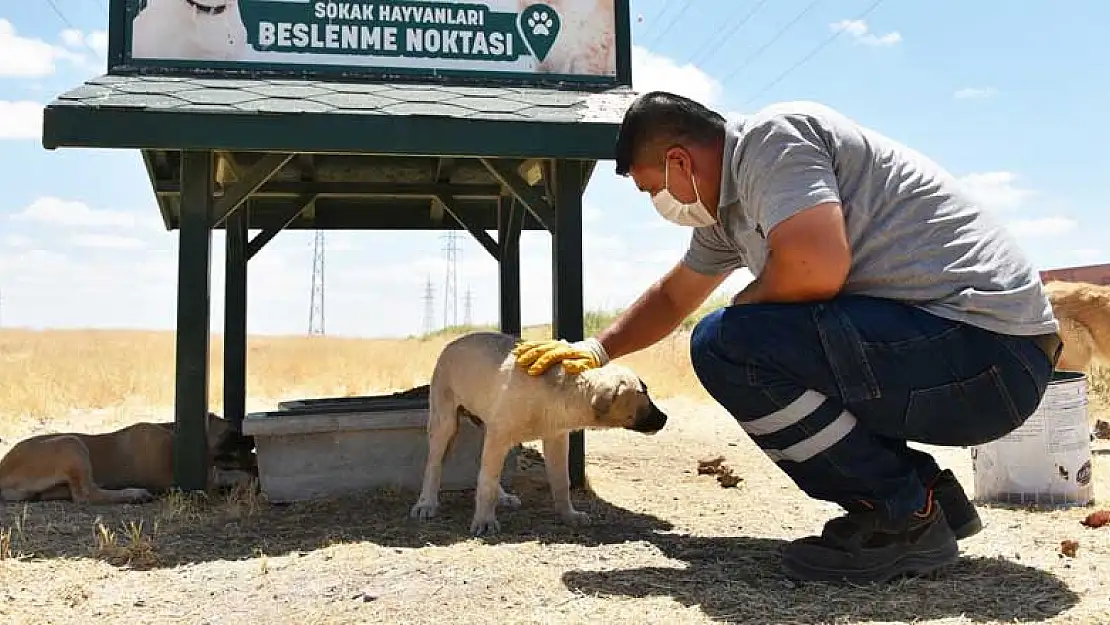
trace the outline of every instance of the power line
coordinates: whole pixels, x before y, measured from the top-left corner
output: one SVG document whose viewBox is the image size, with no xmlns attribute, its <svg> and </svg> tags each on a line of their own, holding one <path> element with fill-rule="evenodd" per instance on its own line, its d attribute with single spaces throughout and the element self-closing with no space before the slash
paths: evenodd
<svg viewBox="0 0 1110 625">
<path fill-rule="evenodd" d="M 67 25 L 70 29 L 79 30 L 73 24 L 61 11 L 55 3 L 55 0 L 47 0 L 47 2 L 63 23 Z"/>
<path fill-rule="evenodd" d="M 308 335 L 325 335 L 324 312 L 324 251 L 325 247 L 324 234 L 322 230 L 317 230 L 315 235 L 313 249 L 313 264 Z"/>
<path fill-rule="evenodd" d="M 763 87 L 755 92 L 742 106 L 746 106 L 754 101 L 764 93 L 772 88 L 787 76 L 805 63 L 834 41 L 843 31 L 843 29 L 833 31 L 832 35 L 827 38 L 815 47 L 808 53 L 793 65 L 789 67 Z M 855 20 L 862 20 L 881 4 L 884 0 L 875 0 L 868 8 L 855 17 Z"/>
<path fill-rule="evenodd" d="M 661 9 L 655 13 L 650 20 L 645 18 L 644 22 L 646 26 L 645 36 L 651 34 L 656 24 L 673 4 L 674 3 L 661 2 Z"/>
<path fill-rule="evenodd" d="M 692 0 L 687 0 L 680 8 L 677 14 L 667 22 L 665 29 L 653 38 L 651 42 L 647 47 L 652 47 L 664 36 L 671 30 L 678 21 L 690 7 L 692 4 Z"/>
<path fill-rule="evenodd" d="M 714 50 L 718 53 L 722 50 L 727 49 L 724 44 L 733 37 L 743 25 L 747 23 L 762 6 L 768 2 L 768 0 L 760 0 L 727 34 L 718 39 L 714 37 L 708 38 L 703 44 L 691 57 L 690 63 L 696 64 L 700 64 L 698 60 L 703 50 L 706 51 Z M 711 54 L 705 58 L 706 62 L 716 54 Z"/>
<path fill-rule="evenodd" d="M 49 6 L 63 24 L 73 31 L 77 31 L 84 39 L 85 33 L 80 29 L 63 13 L 54 0 L 46 0 Z M 105 0 L 92 0 L 101 10 L 105 17 L 109 17 L 109 12 L 108 7 L 105 3 Z M 86 46 L 88 45 L 86 41 Z"/>
<path fill-rule="evenodd" d="M 783 36 L 786 31 L 803 17 L 822 0 L 813 0 L 790 21 L 777 31 L 774 36 L 745 60 L 734 68 L 719 81 L 723 84 L 730 79 L 743 69 L 750 65 L 753 60 L 758 57 L 775 42 Z"/>
<path fill-rule="evenodd" d="M 687 62 L 692 63 L 694 58 L 698 56 L 701 52 L 721 43 L 722 40 L 718 38 L 718 35 L 734 23 L 729 20 L 722 19 L 718 21 L 716 28 L 706 37 L 702 40 L 701 45 L 696 48 L 690 55 Z"/>
</svg>

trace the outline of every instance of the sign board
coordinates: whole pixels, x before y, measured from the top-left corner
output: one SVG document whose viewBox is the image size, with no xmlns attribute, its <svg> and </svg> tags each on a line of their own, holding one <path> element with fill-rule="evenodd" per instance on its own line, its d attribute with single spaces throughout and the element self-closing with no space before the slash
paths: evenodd
<svg viewBox="0 0 1110 625">
<path fill-rule="evenodd" d="M 133 67 L 287 71 L 294 74 L 455 75 L 483 75 L 548 82 L 553 80 L 628 84 L 622 68 L 628 66 L 628 0 L 372 0 L 360 1 L 322 0 L 114 0 L 113 14 L 122 6 L 121 19 L 112 21 L 125 35 L 118 39 L 117 65 Z"/>
</svg>

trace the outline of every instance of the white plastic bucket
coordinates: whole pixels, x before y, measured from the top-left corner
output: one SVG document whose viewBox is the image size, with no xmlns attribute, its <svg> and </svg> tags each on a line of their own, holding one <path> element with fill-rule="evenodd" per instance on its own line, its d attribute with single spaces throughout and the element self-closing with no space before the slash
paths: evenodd
<svg viewBox="0 0 1110 625">
<path fill-rule="evenodd" d="M 1054 375 L 1036 412 L 1020 427 L 1000 439 L 971 448 L 975 497 L 980 502 L 1066 506 L 1093 504 L 1092 457 L 1088 419 L 1088 377 L 1080 372 L 1057 370 Z"/>
</svg>

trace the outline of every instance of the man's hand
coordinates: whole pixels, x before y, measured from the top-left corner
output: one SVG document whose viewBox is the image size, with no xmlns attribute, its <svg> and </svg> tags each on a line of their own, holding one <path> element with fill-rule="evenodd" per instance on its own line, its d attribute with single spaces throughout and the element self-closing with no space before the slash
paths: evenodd
<svg viewBox="0 0 1110 625">
<path fill-rule="evenodd" d="M 607 364 L 611 358 L 618 358 L 638 351 L 656 343 L 671 332 L 702 303 L 730 275 L 730 271 L 710 275 L 697 273 L 679 261 L 667 274 L 649 288 L 607 328 L 586 340 L 572 343 L 562 340 L 545 340 L 519 341 L 513 351 L 517 363 L 533 375 L 540 375 L 557 362 L 561 362 L 567 373 L 574 374 Z"/>
<path fill-rule="evenodd" d="M 598 340 L 592 338 L 571 344 L 564 340 L 539 340 L 519 342 L 513 350 L 518 365 L 525 367 L 530 375 L 539 376 L 556 363 L 562 363 L 565 372 L 575 375 L 586 370 L 602 366 L 608 362 L 608 356 Z"/>
</svg>

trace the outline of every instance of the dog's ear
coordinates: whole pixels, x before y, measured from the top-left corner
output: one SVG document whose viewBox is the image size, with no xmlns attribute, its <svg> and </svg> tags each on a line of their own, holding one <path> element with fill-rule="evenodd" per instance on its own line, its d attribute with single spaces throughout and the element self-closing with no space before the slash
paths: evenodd
<svg viewBox="0 0 1110 625">
<path fill-rule="evenodd" d="M 618 381 L 615 385 L 609 384 L 600 384 L 595 386 L 591 398 L 591 405 L 595 414 L 599 416 L 606 415 L 611 409 L 614 402 L 619 395 L 625 384 L 624 380 Z"/>
<path fill-rule="evenodd" d="M 606 386 L 599 386 L 594 388 L 590 400 L 591 406 L 596 416 L 601 416 L 607 414 L 610 409 L 615 398 L 615 393 L 612 387 Z"/>
</svg>

